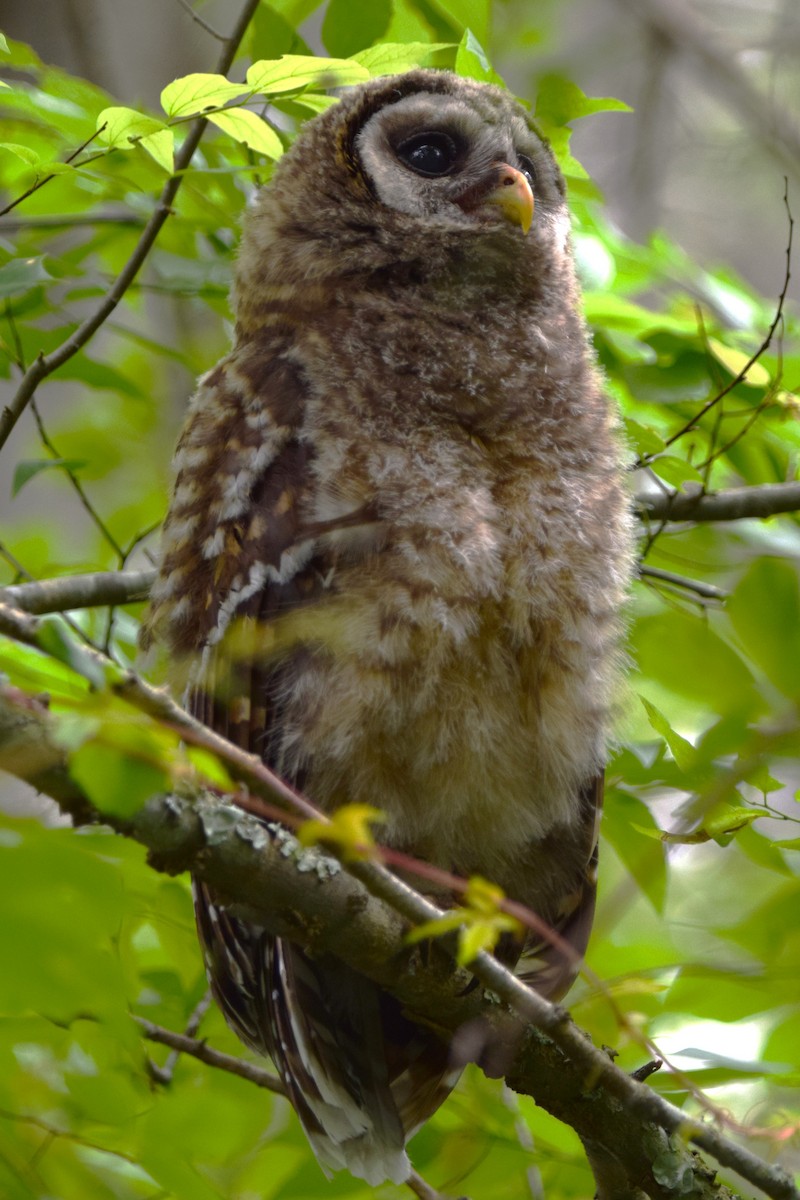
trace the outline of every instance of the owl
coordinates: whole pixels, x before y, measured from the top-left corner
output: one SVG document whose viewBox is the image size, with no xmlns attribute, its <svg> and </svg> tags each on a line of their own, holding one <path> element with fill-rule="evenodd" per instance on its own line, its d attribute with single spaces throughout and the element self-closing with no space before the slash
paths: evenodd
<svg viewBox="0 0 800 1200">
<path fill-rule="evenodd" d="M 594 909 L 597 826 L 605 755 L 620 666 L 620 612 L 631 567 L 630 524 L 618 439 L 587 339 L 574 273 L 563 178 L 527 112 L 500 89 L 437 71 L 417 70 L 357 86 L 307 125 L 247 214 L 233 291 L 235 346 L 201 381 L 176 451 L 174 488 L 146 633 L 193 667 L 187 698 L 194 715 L 261 759 L 329 813 L 345 803 L 369 803 L 385 812 L 381 841 L 464 877 L 480 873 L 536 912 L 574 949 L 568 958 L 545 938 L 508 950 L 525 982 L 550 999 L 566 992 L 587 942 Z M 227 1019 L 244 1042 L 275 1061 L 319 1161 L 329 1171 L 344 1167 L 372 1184 L 409 1177 L 406 1141 L 440 1104 L 456 1079 L 446 1046 L 413 1022 L 394 1000 L 332 958 L 310 954 L 234 917 L 204 884 L 195 884 L 197 924 L 212 989 Z"/>
</svg>

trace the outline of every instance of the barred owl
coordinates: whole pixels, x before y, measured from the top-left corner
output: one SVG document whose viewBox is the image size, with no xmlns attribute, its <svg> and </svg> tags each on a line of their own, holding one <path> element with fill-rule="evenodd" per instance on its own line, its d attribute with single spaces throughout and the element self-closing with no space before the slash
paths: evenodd
<svg viewBox="0 0 800 1200">
<path fill-rule="evenodd" d="M 618 443 L 587 340 L 575 282 L 562 176 L 527 113 L 500 90 L 435 71 L 420 70 L 356 87 L 307 126 L 247 215 L 234 287 L 235 346 L 199 383 L 175 456 L 175 483 L 147 632 L 195 664 L 189 700 L 194 714 L 263 760 L 327 811 L 354 801 L 377 805 L 387 816 L 381 840 L 465 877 L 479 872 L 535 911 L 582 955 L 593 918 L 596 833 L 605 751 L 619 665 L 620 611 L 630 567 L 630 532 Z M 409 1176 L 405 1140 L 439 1105 L 454 1081 L 446 1047 L 412 1023 L 396 1002 L 334 960 L 309 954 L 233 917 L 204 885 L 196 885 L 197 922 L 212 988 L 229 1022 L 247 1044 L 274 1058 L 318 1158 L 326 1169 L 346 1168 L 371 1183 Z M 523 947 L 517 970 L 543 996 L 560 997 L 574 978 L 574 964 L 547 942 Z M 250 660 L 232 650 L 232 636 L 255 632 Z"/>
</svg>

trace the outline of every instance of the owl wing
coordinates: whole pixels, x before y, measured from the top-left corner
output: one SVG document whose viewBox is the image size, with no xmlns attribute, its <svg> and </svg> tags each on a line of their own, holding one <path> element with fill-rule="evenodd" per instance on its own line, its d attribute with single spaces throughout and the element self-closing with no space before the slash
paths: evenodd
<svg viewBox="0 0 800 1200">
<path fill-rule="evenodd" d="M 533 933 L 527 938 L 515 970 L 518 978 L 545 998 L 555 1002 L 565 995 L 576 978 L 590 938 L 596 905 L 599 828 L 603 799 L 604 775 L 600 774 L 585 786 L 581 794 L 579 819 L 568 833 L 562 831 L 546 840 L 554 842 L 551 849 L 540 843 L 537 849 L 537 858 L 544 857 L 566 869 L 566 875 L 551 887 L 555 903 L 548 922 L 555 937 L 550 939 Z"/>
<path fill-rule="evenodd" d="M 306 388 L 303 375 L 277 345 L 269 355 L 243 346 L 203 379 L 177 450 L 174 501 L 165 526 L 160 578 L 155 588 L 144 642 L 163 636 L 177 654 L 195 659 L 188 689 L 188 707 L 196 717 L 263 761 L 295 786 L 304 787 L 302 756 L 286 754 L 285 701 L 300 684 L 310 651 L 301 646 L 271 662 L 259 653 L 259 639 L 275 617 L 320 600 L 335 569 L 334 535 L 375 518 L 363 510 L 326 523 L 305 521 L 313 491 L 312 450 L 300 434 Z M 442 1102 L 459 1074 L 448 1071 L 448 1048 L 403 1017 L 399 1004 L 337 961 L 310 957 L 294 946 L 232 916 L 204 883 L 194 882 L 197 927 L 212 991 L 230 1025 L 249 1047 L 274 1059 L 321 1165 L 336 1169 L 344 1167 L 371 1183 L 405 1180 L 410 1170 L 404 1142 Z"/>
</svg>

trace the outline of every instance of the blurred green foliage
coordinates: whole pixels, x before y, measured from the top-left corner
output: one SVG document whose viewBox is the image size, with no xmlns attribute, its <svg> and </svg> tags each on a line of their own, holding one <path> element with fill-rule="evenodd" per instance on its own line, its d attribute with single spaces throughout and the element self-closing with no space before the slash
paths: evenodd
<svg viewBox="0 0 800 1200">
<path fill-rule="evenodd" d="M 3 55 L 0 109 L 0 376 L 12 387 L 37 356 L 60 346 L 95 307 L 129 257 L 152 211 L 192 114 L 217 106 L 170 216 L 134 285 L 88 347 L 47 380 L 3 453 L 0 583 L 147 563 L 165 507 L 172 445 L 193 379 L 225 351 L 229 333 L 227 295 L 242 209 L 300 123 L 329 103 L 323 86 L 425 63 L 492 80 L 491 0 L 390 0 L 367 4 L 328 2 L 320 30 L 329 60 L 310 62 L 304 22 L 319 0 L 275 0 L 261 5 L 241 49 L 251 65 L 248 84 L 192 75 L 164 90 L 164 112 L 136 113 L 96 87 L 41 63 L 32 49 L 11 43 Z M 571 995 L 575 1018 L 633 1069 L 649 1057 L 643 1036 L 685 1056 L 652 1085 L 696 1113 L 707 1097 L 775 1137 L 751 1142 L 766 1158 L 798 1120 L 796 1030 L 800 1011 L 800 829 L 797 810 L 800 635 L 797 520 L 787 517 L 720 524 L 653 525 L 642 530 L 642 563 L 679 579 L 642 577 L 630 611 L 632 682 L 608 779 L 600 910 L 589 962 L 603 984 L 581 979 Z M 206 990 L 186 879 L 169 880 L 147 868 L 142 850 L 105 831 L 46 828 L 37 821 L 6 818 L 0 827 L 0 1192 L 10 1200 L 86 1197 L 122 1200 L 361 1196 L 371 1189 L 342 1175 L 326 1186 L 286 1101 L 182 1056 L 167 1087 L 154 1081 L 146 1063 L 168 1055 L 142 1040 L 131 1013 L 180 1031 Z M 742 368 L 764 341 L 777 309 L 727 272 L 705 272 L 661 236 L 635 246 L 608 223 L 596 188 L 568 149 L 572 123 L 620 103 L 586 97 L 572 80 L 544 79 L 534 109 L 568 176 L 587 314 L 610 391 L 620 405 L 639 490 L 760 486 L 793 478 L 800 449 L 798 323 L 786 312 L 771 343 L 743 376 Z M 457 1092 L 412 1144 L 416 1166 L 439 1188 L 480 1196 L 574 1198 L 590 1195 L 592 1182 L 573 1131 L 469 1071 Z M 176 739 L 109 697 L 63 631 L 46 654 L 0 641 L 0 668 L 11 682 L 34 694 L 46 692 L 75 756 L 74 775 L 101 794 L 107 810 L 122 814 L 182 766 Z M 134 660 L 138 606 L 71 614 L 77 629 L 126 663 Z M 214 1008 L 203 1021 L 202 1035 L 230 1054 L 244 1054 Z M 701 597 L 691 581 L 720 588 L 722 600 Z M 538 40 L 534 19 L 518 38 L 531 46 Z"/>
</svg>

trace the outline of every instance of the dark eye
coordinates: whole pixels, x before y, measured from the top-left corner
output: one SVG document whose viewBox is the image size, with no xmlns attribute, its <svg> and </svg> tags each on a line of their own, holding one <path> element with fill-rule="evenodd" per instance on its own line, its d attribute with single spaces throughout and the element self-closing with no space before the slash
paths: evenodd
<svg viewBox="0 0 800 1200">
<path fill-rule="evenodd" d="M 532 189 L 536 180 L 536 171 L 532 160 L 527 156 L 522 154 L 518 154 L 519 169 L 526 177 Z"/>
<path fill-rule="evenodd" d="M 397 157 L 406 165 L 419 174 L 428 177 L 436 177 L 445 175 L 451 171 L 459 155 L 459 149 L 454 139 L 447 134 L 440 131 L 431 131 L 417 134 L 403 141 L 396 149 Z"/>
</svg>

